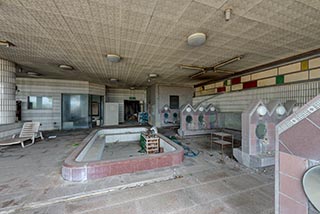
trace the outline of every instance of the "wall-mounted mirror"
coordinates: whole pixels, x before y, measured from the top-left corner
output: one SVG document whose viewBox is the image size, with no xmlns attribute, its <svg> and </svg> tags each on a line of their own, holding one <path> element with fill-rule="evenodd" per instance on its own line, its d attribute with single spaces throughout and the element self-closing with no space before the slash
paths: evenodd
<svg viewBox="0 0 320 214">
<path fill-rule="evenodd" d="M 308 199 L 317 210 L 320 211 L 320 169 L 320 165 L 316 166 L 315 166 L 307 170 L 304 175 L 303 178 L 302 182 L 304 191 Z"/>
</svg>

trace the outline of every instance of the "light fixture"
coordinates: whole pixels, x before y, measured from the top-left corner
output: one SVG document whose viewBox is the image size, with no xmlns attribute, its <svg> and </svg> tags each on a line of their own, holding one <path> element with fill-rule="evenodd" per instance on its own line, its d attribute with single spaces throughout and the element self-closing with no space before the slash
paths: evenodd
<svg viewBox="0 0 320 214">
<path fill-rule="evenodd" d="M 240 55 L 238 56 L 237 56 L 228 60 L 222 62 L 215 65 L 214 68 L 216 69 L 232 63 L 236 61 L 238 61 L 242 59 L 243 57 L 244 56 Z"/>
<path fill-rule="evenodd" d="M 191 46 L 199 46 L 205 43 L 206 39 L 206 34 L 202 33 L 193 33 L 195 34 L 191 34 L 187 39 L 187 43 Z"/>
<path fill-rule="evenodd" d="M 150 77 L 148 78 L 154 78 L 158 77 L 158 74 L 152 73 L 151 72 L 148 76 Z"/>
<path fill-rule="evenodd" d="M 211 106 L 213 107 L 210 107 L 210 111 L 213 111 L 211 112 L 215 111 L 215 107 Z"/>
<path fill-rule="evenodd" d="M 265 106 L 261 105 L 257 108 L 257 113 L 261 116 L 267 115 L 266 114 L 267 112 L 267 108 Z"/>
<path fill-rule="evenodd" d="M 118 55 L 114 54 L 107 54 L 106 57 L 109 62 L 111 62 L 115 63 L 120 61 L 121 59 L 122 58 Z"/>
<path fill-rule="evenodd" d="M 67 70 L 73 70 L 74 68 L 72 66 L 64 64 L 60 64 L 59 67 L 60 69 Z"/>
<path fill-rule="evenodd" d="M 205 108 L 201 106 L 199 109 L 199 110 L 201 113 L 204 109 Z"/>
<path fill-rule="evenodd" d="M 201 71 L 189 76 L 191 79 L 195 78 L 202 75 L 206 73 L 206 71 L 204 70 L 202 71 Z"/>
<path fill-rule="evenodd" d="M 186 111 L 190 113 L 192 109 L 189 107 L 185 109 L 187 110 Z"/>
<path fill-rule="evenodd" d="M 279 116 L 283 116 L 286 112 L 286 110 L 284 106 L 280 105 L 276 108 L 276 112 Z"/>
<path fill-rule="evenodd" d="M 230 8 L 228 8 L 224 11 L 225 15 L 225 20 L 228 21 L 229 21 L 231 17 L 232 9 Z"/>
<path fill-rule="evenodd" d="M 29 76 L 36 77 L 42 76 L 40 74 L 32 71 L 28 71 L 26 74 Z"/>
<path fill-rule="evenodd" d="M 110 82 L 118 82 L 118 79 L 114 78 L 110 78 L 110 80 L 109 78 Z"/>
<path fill-rule="evenodd" d="M 135 90 L 135 87 L 130 87 L 130 90 Z"/>
<path fill-rule="evenodd" d="M 0 46 L 3 47 L 11 47 L 16 46 L 14 44 L 6 40 L 0 40 Z"/>
</svg>

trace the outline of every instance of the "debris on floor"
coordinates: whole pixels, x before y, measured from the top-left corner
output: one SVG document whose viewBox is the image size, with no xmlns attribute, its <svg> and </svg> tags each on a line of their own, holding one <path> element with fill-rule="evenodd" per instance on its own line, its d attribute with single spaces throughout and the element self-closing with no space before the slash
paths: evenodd
<svg viewBox="0 0 320 214">
<path fill-rule="evenodd" d="M 174 142 L 182 147 L 183 147 L 183 148 L 185 152 L 184 151 L 184 156 L 191 157 L 195 157 L 199 155 L 200 153 L 200 151 L 196 151 L 196 152 L 190 149 L 190 147 L 183 145 L 180 141 L 179 142 L 175 136 L 171 136 L 167 137 L 170 139 Z"/>
</svg>

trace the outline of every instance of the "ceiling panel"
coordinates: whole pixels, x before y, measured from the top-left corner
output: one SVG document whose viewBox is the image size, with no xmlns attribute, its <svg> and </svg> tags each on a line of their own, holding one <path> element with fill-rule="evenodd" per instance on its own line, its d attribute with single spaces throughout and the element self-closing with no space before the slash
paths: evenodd
<svg viewBox="0 0 320 214">
<path fill-rule="evenodd" d="M 145 86 L 157 82 L 192 85 L 213 78 L 222 78 L 227 74 L 217 73 L 211 73 L 197 79 L 191 79 L 188 77 L 198 71 L 179 69 L 178 64 L 189 64 L 201 66 L 210 66 L 239 55 L 245 56 L 240 60 L 223 68 L 236 72 L 283 58 L 315 49 L 320 48 L 320 41 L 319 37 L 320 29 L 320 0 L 250 0 L 246 1 L 238 0 L 132 0 L 1 0 L 0 9 L 0 39 L 9 40 L 17 46 L 10 48 L 0 47 L 0 57 L 13 61 L 25 69 L 39 72 L 46 78 L 79 79 L 110 85 L 109 78 L 119 78 L 119 86 Z M 208 36 L 205 44 L 199 47 L 191 47 L 187 45 L 187 37 L 194 32 L 203 32 Z M 119 63 L 109 63 L 104 56 L 108 53 L 115 53 L 121 55 L 123 60 Z M 72 65 L 76 70 L 66 73 L 57 67 L 62 63 Z M 225 21 L 224 12 L 226 8 L 233 9 L 230 21 Z M 147 81 L 149 73 L 158 73 L 160 77 L 150 82 Z"/>
</svg>

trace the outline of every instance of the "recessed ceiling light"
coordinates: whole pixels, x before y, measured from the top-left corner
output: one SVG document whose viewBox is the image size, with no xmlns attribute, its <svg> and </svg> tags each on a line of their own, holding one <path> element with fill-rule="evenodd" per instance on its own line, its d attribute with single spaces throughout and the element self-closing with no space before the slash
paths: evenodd
<svg viewBox="0 0 320 214">
<path fill-rule="evenodd" d="M 0 40 L 0 46 L 3 47 L 11 47 L 16 46 L 14 44 L 6 40 Z"/>
<path fill-rule="evenodd" d="M 112 82 L 118 82 L 118 79 L 114 78 L 113 78 L 108 79 Z"/>
<path fill-rule="evenodd" d="M 135 87 L 130 87 L 130 90 L 135 90 Z"/>
<path fill-rule="evenodd" d="M 63 64 L 61 64 L 60 63 L 59 68 L 66 70 L 73 70 L 74 68 L 72 66 Z"/>
<path fill-rule="evenodd" d="M 190 46 L 199 46 L 205 43 L 206 39 L 206 34 L 202 33 L 193 33 L 195 34 L 191 34 L 188 38 L 187 41 Z"/>
<path fill-rule="evenodd" d="M 150 77 L 148 78 L 154 78 L 158 77 L 158 74 L 152 73 L 151 72 L 148 76 Z"/>
<path fill-rule="evenodd" d="M 113 54 L 107 54 L 107 56 L 106 56 L 108 61 L 111 62 L 118 62 L 122 59 L 121 58 L 119 55 Z"/>
</svg>

